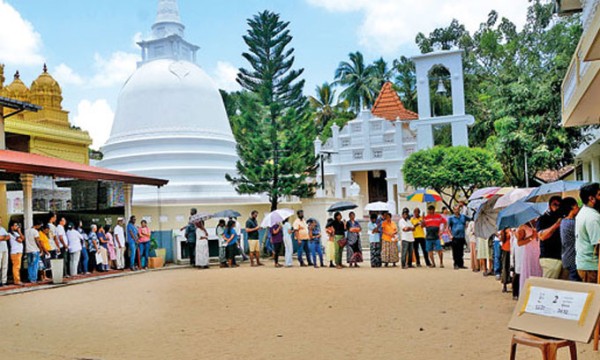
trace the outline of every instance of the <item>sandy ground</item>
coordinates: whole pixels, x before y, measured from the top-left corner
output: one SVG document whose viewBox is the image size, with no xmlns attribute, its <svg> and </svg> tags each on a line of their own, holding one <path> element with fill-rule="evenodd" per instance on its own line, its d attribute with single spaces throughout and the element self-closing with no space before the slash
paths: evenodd
<svg viewBox="0 0 600 360">
<path fill-rule="evenodd" d="M 501 294 L 499 282 L 467 270 L 453 271 L 448 260 L 446 269 L 407 269 L 392 268 L 372 269 L 365 264 L 359 269 L 274 268 L 270 265 L 260 268 L 250 268 L 247 264 L 237 269 L 184 269 L 154 272 L 0 298 L 0 322 L 3 326 L 0 341 L 0 359 L 343 359 L 507 359 L 511 333 L 506 327 L 515 303 L 508 294 Z M 578 344 L 579 359 L 599 359 L 600 355 L 592 351 L 590 344 Z M 538 351 L 520 347 L 517 359 L 541 358 Z M 568 359 L 567 350 L 562 349 L 558 359 Z"/>
</svg>

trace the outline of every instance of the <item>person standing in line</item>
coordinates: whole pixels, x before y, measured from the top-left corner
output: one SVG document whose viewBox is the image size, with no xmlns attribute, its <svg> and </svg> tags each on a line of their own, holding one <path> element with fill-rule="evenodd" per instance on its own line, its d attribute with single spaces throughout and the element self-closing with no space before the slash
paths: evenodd
<svg viewBox="0 0 600 360">
<path fill-rule="evenodd" d="M 56 238 L 58 243 L 60 247 L 60 254 L 59 258 L 63 258 L 63 276 L 68 279 L 70 274 L 69 271 L 69 256 L 70 254 L 68 246 L 68 241 L 66 237 L 66 232 L 65 228 L 66 224 L 66 219 L 63 217 L 61 217 L 57 226 L 56 227 Z"/>
<path fill-rule="evenodd" d="M 139 235 L 137 227 L 135 226 L 136 218 L 135 216 L 131 216 L 127 225 L 126 232 L 129 250 L 130 266 L 130 270 L 133 271 L 139 270 L 136 266 L 136 253 L 139 240 Z"/>
<path fill-rule="evenodd" d="M 447 217 L 447 225 L 449 234 L 451 241 L 452 251 L 453 255 L 454 269 L 467 269 L 464 265 L 464 249 L 466 244 L 465 240 L 466 236 L 466 228 L 467 222 L 471 220 L 471 219 L 460 213 L 460 206 L 456 205 L 453 209 L 453 215 Z"/>
<path fill-rule="evenodd" d="M 398 235 L 398 229 L 396 225 L 392 220 L 392 215 L 388 212 L 384 212 L 384 220 L 382 224 L 382 261 L 385 265 L 386 268 L 391 262 L 394 268 L 399 260 L 399 256 L 397 247 Z"/>
<path fill-rule="evenodd" d="M 412 259 L 414 251 L 413 247 L 414 245 L 414 228 L 410 220 L 409 215 L 409 208 L 404 208 L 402 212 L 402 216 L 399 222 L 400 237 L 402 242 L 401 251 L 401 265 L 403 269 L 409 268 L 413 267 L 412 263 Z"/>
<path fill-rule="evenodd" d="M 444 250 L 451 248 L 452 248 L 452 239 L 451 232 L 448 225 L 448 220 L 452 214 L 451 215 L 449 209 L 444 206 L 441 213 L 442 217 L 446 220 L 444 224 L 440 227 L 440 242 Z"/>
<path fill-rule="evenodd" d="M 283 242 L 285 250 L 285 267 L 292 267 L 293 261 L 293 249 L 292 236 L 293 230 L 291 225 L 288 220 L 289 219 L 284 219 L 282 223 Z"/>
<path fill-rule="evenodd" d="M 297 210 L 297 218 L 293 224 L 294 234 L 299 246 L 297 256 L 301 267 L 309 266 L 313 265 L 310 258 L 309 245 L 308 247 L 309 238 L 308 225 L 304 219 L 304 215 L 303 210 Z M 302 256 L 304 251 L 305 255 L 306 253 L 307 264 L 304 263 Z"/>
<path fill-rule="evenodd" d="M 78 268 L 82 247 L 83 236 L 76 230 L 74 229 L 74 225 L 70 222 L 67 227 L 66 237 L 68 242 L 68 247 L 70 254 L 70 272 L 71 276 L 77 276 L 78 272 Z"/>
<path fill-rule="evenodd" d="M 378 216 L 374 213 L 370 215 L 370 221 L 368 225 L 369 236 L 370 252 L 370 262 L 372 268 L 376 268 L 381 267 L 381 238 L 380 227 L 377 222 Z"/>
<path fill-rule="evenodd" d="M 97 229 L 97 225 L 91 224 L 90 231 L 88 235 L 88 247 L 89 263 L 88 267 L 90 274 L 98 270 L 98 267 L 102 265 L 97 262 L 96 254 L 99 254 L 99 248 L 100 250 L 98 239 Z"/>
<path fill-rule="evenodd" d="M 258 211 L 254 210 L 251 213 L 251 215 L 246 222 L 245 227 L 246 234 L 248 241 L 250 262 L 252 267 L 257 266 L 261 266 L 263 265 L 260 261 L 260 248 L 259 233 L 260 227 L 257 221 Z M 256 260 L 256 266 L 255 264 L 254 260 Z"/>
<path fill-rule="evenodd" d="M 52 259 L 51 252 L 51 242 L 49 237 L 50 231 L 48 224 L 43 224 L 40 229 L 39 234 L 40 242 L 41 246 L 40 251 L 41 249 L 40 257 L 42 264 L 41 273 L 42 277 L 41 281 L 44 282 L 49 281 L 47 274 L 49 270 L 51 273 L 51 264 L 50 260 Z"/>
<path fill-rule="evenodd" d="M 426 245 L 432 269 L 436 267 L 434 256 L 434 252 L 438 253 L 440 264 L 440 268 L 444 268 L 443 259 L 443 250 L 440 241 L 441 236 L 440 229 L 445 223 L 445 219 L 442 215 L 435 213 L 435 206 L 431 205 L 427 208 L 427 214 L 424 219 L 424 221 L 426 232 Z"/>
<path fill-rule="evenodd" d="M 309 240 L 310 258 L 311 258 L 315 268 L 318 268 L 317 261 L 317 255 L 321 267 L 324 267 L 322 246 L 321 241 L 321 231 L 319 223 L 313 219 L 309 219 L 307 223 L 309 230 Z"/>
<path fill-rule="evenodd" d="M 341 269 L 345 267 L 342 263 L 342 253 L 345 246 L 346 224 L 343 220 L 340 212 L 336 212 L 334 215 L 333 227 L 334 229 L 334 239 L 335 245 L 334 251 L 336 268 Z"/>
<path fill-rule="evenodd" d="M 151 231 L 148 226 L 146 220 L 142 220 L 138 229 L 138 235 L 139 233 L 138 242 L 138 246 L 140 257 L 140 265 L 142 269 L 146 270 L 148 269 L 149 257 L 150 245 Z"/>
<path fill-rule="evenodd" d="M 186 243 L 191 266 L 195 268 L 195 262 L 196 256 L 195 252 L 196 248 L 196 228 L 195 224 L 191 222 L 192 216 L 197 214 L 197 208 L 190 208 L 190 215 L 189 220 L 187 225 L 180 229 L 180 231 L 184 231 L 184 235 L 186 239 Z"/>
<path fill-rule="evenodd" d="M 123 270 L 125 266 L 125 259 L 124 259 L 126 239 L 123 227 L 123 221 L 124 221 L 123 217 L 117 217 L 117 224 L 114 229 L 114 241 L 116 256 L 117 270 Z"/>
<path fill-rule="evenodd" d="M 48 241 L 50 259 L 57 259 L 61 254 L 60 247 L 60 243 L 57 239 L 56 234 L 56 226 L 53 224 L 56 222 L 57 216 L 55 212 L 50 212 L 49 214 L 48 223 L 44 226 L 48 228 L 47 235 L 49 242 Z"/>
<path fill-rule="evenodd" d="M 224 233 L 224 237 L 227 243 L 226 254 L 227 259 L 229 268 L 238 267 L 240 266 L 233 262 L 236 254 L 238 251 L 237 243 L 238 241 L 238 235 L 235 229 L 235 221 L 230 219 L 227 223 L 226 228 Z"/>
<path fill-rule="evenodd" d="M 543 277 L 557 279 L 561 277 L 562 269 L 562 263 L 561 254 L 562 250 L 560 234 L 560 226 L 562 219 L 560 209 L 562 200 L 560 196 L 553 196 L 549 202 L 549 209 L 538 219 L 537 228 L 538 235 L 540 242 L 540 265 L 543 271 Z"/>
<path fill-rule="evenodd" d="M 480 266 L 478 258 L 477 249 L 477 237 L 475 234 L 474 221 L 470 221 L 467 223 L 466 236 L 469 244 L 470 252 L 470 256 L 471 270 L 474 272 L 480 272 Z M 461 214 L 466 216 L 461 210 Z"/>
<path fill-rule="evenodd" d="M 276 268 L 283 267 L 279 263 L 279 259 L 280 251 L 282 246 L 284 234 L 282 225 L 278 223 L 269 228 L 271 234 L 270 238 L 274 249 L 273 259 L 274 261 L 274 265 Z"/>
<path fill-rule="evenodd" d="M 20 275 L 22 263 L 23 247 L 23 243 L 25 239 L 21 231 L 19 224 L 15 221 L 11 221 L 9 224 L 10 248 L 10 256 L 12 264 L 12 272 L 14 285 L 22 286 L 21 277 Z"/>
<path fill-rule="evenodd" d="M 520 282 L 520 276 L 522 272 L 523 262 L 523 257 L 524 247 L 518 245 L 517 230 L 515 229 L 511 229 L 511 264 L 514 270 L 512 278 L 512 290 L 513 300 L 518 300 L 520 293 L 519 294 Z"/>
<path fill-rule="evenodd" d="M 580 210 L 576 217 L 575 233 L 576 241 L 576 263 L 578 274 L 585 283 L 598 283 L 598 253 L 600 238 L 600 185 L 597 183 L 591 183 L 581 187 L 579 195 L 584 204 Z"/>
<path fill-rule="evenodd" d="M 98 241 L 100 246 L 98 250 L 102 258 L 102 264 L 99 268 L 99 271 L 104 272 L 108 271 L 109 266 L 108 251 L 108 245 L 109 241 L 104 228 L 105 227 L 99 226 L 97 232 Z"/>
<path fill-rule="evenodd" d="M 426 266 L 430 266 L 431 265 L 427 251 L 426 246 L 425 234 L 424 227 L 424 221 L 419 208 L 415 208 L 413 212 L 413 216 L 410 220 L 414 228 L 413 235 L 415 240 L 414 245 L 414 251 L 416 262 L 416 267 L 421 267 L 421 264 L 419 252 L 420 247 Z"/>
<path fill-rule="evenodd" d="M 535 222 L 533 221 L 522 225 L 517 230 L 517 234 L 516 234 L 518 246 L 523 247 L 523 255 L 521 273 L 519 279 L 519 293 L 523 293 L 524 286 L 526 281 L 529 277 L 541 277 L 543 272 L 539 262 L 540 250 L 540 243 L 536 229 Z"/>
<path fill-rule="evenodd" d="M 9 234 L 4 227 L 0 226 L 0 268 L 1 274 L 0 287 L 6 285 L 8 280 L 8 276 L 9 254 L 8 244 L 10 240 Z M 0 224 L 2 219 L 0 218 Z"/>
<path fill-rule="evenodd" d="M 196 266 L 202 269 L 209 269 L 209 256 L 208 233 L 205 227 L 204 222 L 205 221 L 201 220 L 196 223 Z"/>
<path fill-rule="evenodd" d="M 508 283 L 512 282 L 510 278 L 510 261 L 511 247 L 510 249 L 511 241 L 511 231 L 508 227 L 504 229 L 499 231 L 498 234 L 501 244 L 501 282 L 503 286 L 502 292 L 508 292 L 507 287 Z"/>
<path fill-rule="evenodd" d="M 84 275 L 89 275 L 90 273 L 88 270 L 89 261 L 88 242 L 88 235 L 84 230 L 82 221 L 79 221 L 77 231 L 81 234 L 82 238 L 81 247 L 81 260 L 79 266 L 80 270 L 79 272 Z"/>
<path fill-rule="evenodd" d="M 565 215 L 560 225 L 561 249 L 561 256 L 563 268 L 568 272 L 569 280 L 574 281 L 582 281 L 577 272 L 575 247 L 575 219 L 580 209 L 576 199 L 568 197 L 562 200 L 561 208 L 562 206 L 561 213 Z"/>
<path fill-rule="evenodd" d="M 227 267 L 227 263 L 226 252 L 227 243 L 224 238 L 224 235 L 226 224 L 224 219 L 220 219 L 216 228 L 216 235 L 218 240 L 219 248 L 219 264 L 220 262 L 219 268 L 223 268 Z"/>
<path fill-rule="evenodd" d="M 362 255 L 362 251 L 360 241 L 360 233 L 362 229 L 359 223 L 355 219 L 355 213 L 350 211 L 349 215 L 349 219 L 346 225 L 347 233 L 347 261 L 350 267 L 359 267 L 358 263 L 363 261 Z"/>
<path fill-rule="evenodd" d="M 104 230 L 107 241 L 107 247 L 108 255 L 107 253 L 109 264 L 108 269 L 115 269 L 117 268 L 116 263 L 116 253 L 115 246 L 114 237 L 112 233 L 112 229 L 111 225 L 106 225 L 104 226 Z"/>
<path fill-rule="evenodd" d="M 39 231 L 43 223 L 38 221 L 39 222 L 35 222 L 32 228 L 26 230 L 25 235 L 25 244 L 27 256 L 28 264 L 28 279 L 30 283 L 37 283 L 41 249 L 41 247 Z"/>
<path fill-rule="evenodd" d="M 237 240 L 236 245 L 238 249 L 238 253 L 240 253 L 242 257 L 242 262 L 248 260 L 249 258 L 247 254 L 246 256 L 246 244 L 244 240 L 240 222 L 237 219 L 237 217 L 231 217 L 230 220 L 233 220 L 235 224 L 234 228 L 236 232 L 237 236 Z M 233 262 L 235 265 L 235 258 L 234 256 Z M 247 235 L 246 236 L 246 240 L 248 240 Z"/>
</svg>

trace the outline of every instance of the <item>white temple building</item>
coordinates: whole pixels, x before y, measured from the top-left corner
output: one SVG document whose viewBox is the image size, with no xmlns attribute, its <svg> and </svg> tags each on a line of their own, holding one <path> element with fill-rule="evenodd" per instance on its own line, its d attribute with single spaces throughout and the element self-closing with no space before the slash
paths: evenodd
<svg viewBox="0 0 600 360">
<path fill-rule="evenodd" d="M 184 40 L 184 26 L 181 22 L 176 0 L 159 0 L 156 22 L 152 26 L 152 38 L 138 43 L 142 50 L 142 60 L 135 71 L 122 87 L 109 140 L 102 149 L 105 158 L 97 165 L 150 177 L 168 179 L 169 183 L 157 193 L 156 188 L 136 186 L 133 192 L 133 206 L 161 206 L 177 205 L 183 207 L 200 204 L 256 202 L 258 198 L 238 195 L 231 184 L 225 179 L 225 174 L 236 174 L 236 145 L 220 93 L 210 77 L 195 62 L 198 47 Z M 179 217 L 188 212 L 181 210 Z"/>
<path fill-rule="evenodd" d="M 387 202 L 391 211 L 397 213 L 400 207 L 407 205 L 405 199 L 407 192 L 403 179 L 402 169 L 405 159 L 414 152 L 434 146 L 434 127 L 447 125 L 451 127 L 451 142 L 453 146 L 463 145 L 468 147 L 468 126 L 474 124 L 474 117 L 465 113 L 462 59 L 462 50 L 436 52 L 413 57 L 416 67 L 418 105 L 419 115 L 406 109 L 390 83 L 384 85 L 371 110 L 362 110 L 356 119 L 349 121 L 341 130 L 336 124 L 332 128 L 332 136 L 324 143 L 317 139 L 315 143 L 315 154 L 322 158 L 324 177 L 318 172 L 318 183 L 324 185 L 318 191 L 317 196 L 324 199 L 335 199 L 350 198 L 359 205 L 359 216 L 366 204 L 379 201 Z M 433 66 L 443 66 L 449 74 L 451 89 L 452 114 L 441 116 L 433 114 L 430 97 L 430 81 L 437 81 L 429 75 Z"/>
</svg>

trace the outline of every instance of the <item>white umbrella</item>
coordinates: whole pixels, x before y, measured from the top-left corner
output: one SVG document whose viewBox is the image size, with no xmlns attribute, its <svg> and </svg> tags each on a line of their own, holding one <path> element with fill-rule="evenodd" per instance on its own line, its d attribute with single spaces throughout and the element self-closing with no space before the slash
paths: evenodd
<svg viewBox="0 0 600 360">
<path fill-rule="evenodd" d="M 535 188 L 518 188 L 511 191 L 499 198 L 494 207 L 495 208 L 504 208 L 524 198 L 530 194 Z"/>
<path fill-rule="evenodd" d="M 487 198 L 490 193 L 495 194 L 498 190 L 502 189 L 499 187 L 485 187 L 487 188 L 482 188 L 475 191 L 472 194 L 468 199 L 468 201 L 470 201 L 483 198 Z"/>
<path fill-rule="evenodd" d="M 379 201 L 379 202 L 368 203 L 364 209 L 366 211 L 390 211 L 390 206 L 388 203 Z"/>
<path fill-rule="evenodd" d="M 474 217 L 475 227 L 475 236 L 482 238 L 487 239 L 493 234 L 497 231 L 496 225 L 497 219 L 500 209 L 495 209 L 494 206 L 498 199 L 498 197 L 493 197 L 487 201 L 482 204 L 479 208 Z"/>
<path fill-rule="evenodd" d="M 261 223 L 261 227 L 271 227 L 278 223 L 282 222 L 283 220 L 288 218 L 294 214 L 294 210 L 285 208 L 283 209 L 279 209 L 272 212 L 266 215 Z"/>
</svg>

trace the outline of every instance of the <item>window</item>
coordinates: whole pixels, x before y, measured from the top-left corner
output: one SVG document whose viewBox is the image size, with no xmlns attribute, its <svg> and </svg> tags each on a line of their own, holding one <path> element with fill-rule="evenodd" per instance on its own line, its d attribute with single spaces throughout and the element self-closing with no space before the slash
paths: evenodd
<svg viewBox="0 0 600 360">
<path fill-rule="evenodd" d="M 343 138 L 341 141 L 341 147 L 346 147 L 350 146 L 350 138 Z"/>
<path fill-rule="evenodd" d="M 361 150 L 355 150 L 353 153 L 353 159 L 356 160 L 362 160 L 363 158 L 363 151 Z"/>
<path fill-rule="evenodd" d="M 362 128 L 362 124 L 358 123 L 356 123 L 351 125 L 352 132 L 361 132 Z"/>
<path fill-rule="evenodd" d="M 387 143 L 394 143 L 394 134 L 385 134 L 384 137 L 384 142 Z"/>
<path fill-rule="evenodd" d="M 382 122 L 378 121 L 379 122 L 375 122 L 371 123 L 371 129 L 375 131 L 379 131 L 382 130 Z"/>
<path fill-rule="evenodd" d="M 373 150 L 373 158 L 375 159 L 379 159 L 383 158 L 383 150 Z"/>
</svg>

